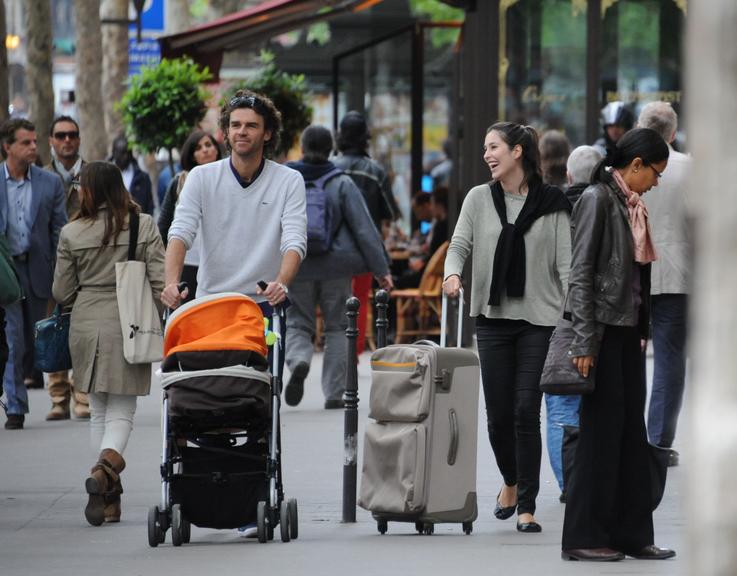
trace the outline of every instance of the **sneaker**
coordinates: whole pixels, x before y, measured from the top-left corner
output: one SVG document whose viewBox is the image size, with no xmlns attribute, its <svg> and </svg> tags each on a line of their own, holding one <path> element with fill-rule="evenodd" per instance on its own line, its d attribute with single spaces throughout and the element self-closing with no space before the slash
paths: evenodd
<svg viewBox="0 0 737 576">
<path fill-rule="evenodd" d="M 237 528 L 237 532 L 239 537 L 244 538 L 257 538 L 257 527 L 256 523 L 251 523 L 244 526 Z"/>
<path fill-rule="evenodd" d="M 304 381 L 309 371 L 310 365 L 305 362 L 299 362 L 292 371 L 292 373 L 284 393 L 284 398 L 287 405 L 292 406 L 297 406 L 300 402 L 303 396 L 304 390 Z"/>
</svg>

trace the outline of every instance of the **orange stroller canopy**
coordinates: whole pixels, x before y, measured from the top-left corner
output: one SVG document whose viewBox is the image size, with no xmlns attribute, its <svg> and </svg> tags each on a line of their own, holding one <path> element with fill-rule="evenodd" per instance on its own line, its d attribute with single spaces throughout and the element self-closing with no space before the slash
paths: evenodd
<svg viewBox="0 0 737 576">
<path fill-rule="evenodd" d="M 267 349 L 264 333 L 264 317 L 260 308 L 250 297 L 236 293 L 222 293 L 208 296 L 194 300 L 180 307 L 170 316 L 165 329 L 164 352 L 165 357 L 174 353 L 185 352 L 221 350 L 252 350 L 266 357 Z"/>
</svg>

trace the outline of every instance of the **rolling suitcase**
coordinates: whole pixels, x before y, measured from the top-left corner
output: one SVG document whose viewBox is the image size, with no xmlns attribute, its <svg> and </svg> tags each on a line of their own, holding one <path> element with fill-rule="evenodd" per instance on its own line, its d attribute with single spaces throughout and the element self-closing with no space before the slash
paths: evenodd
<svg viewBox="0 0 737 576">
<path fill-rule="evenodd" d="M 435 523 L 461 523 L 465 533 L 470 534 L 477 515 L 476 479 L 478 407 L 480 373 L 478 356 L 472 351 L 459 348 L 446 348 L 447 299 L 444 295 L 441 322 L 441 346 L 429 341 L 422 341 L 409 345 L 394 345 L 375 350 L 371 359 L 372 378 L 369 415 L 371 419 L 365 430 L 362 476 L 359 505 L 371 511 L 381 535 L 387 531 L 389 521 L 414 523 L 418 533 L 433 534 Z M 458 335 L 462 334 L 463 298 L 462 292 L 459 300 Z"/>
</svg>

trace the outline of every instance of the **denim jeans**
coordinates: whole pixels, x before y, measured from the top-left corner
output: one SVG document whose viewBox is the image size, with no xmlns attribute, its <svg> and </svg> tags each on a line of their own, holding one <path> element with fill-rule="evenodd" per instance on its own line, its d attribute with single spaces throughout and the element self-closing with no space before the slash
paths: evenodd
<svg viewBox="0 0 737 576">
<path fill-rule="evenodd" d="M 347 361 L 347 341 L 345 331 L 347 327 L 347 318 L 345 312 L 345 304 L 351 292 L 351 277 L 346 277 L 333 280 L 317 281 L 295 280 L 290 287 L 290 299 L 292 303 L 287 320 L 289 335 L 286 352 L 286 363 L 291 372 L 300 362 L 310 364 L 314 349 L 313 339 L 316 331 L 316 309 L 319 304 L 324 323 L 325 342 L 322 377 L 322 388 L 326 400 L 334 400 L 341 399 L 345 388 L 345 380 Z"/>
<path fill-rule="evenodd" d="M 653 332 L 654 370 L 648 417 L 648 434 L 651 443 L 663 447 L 670 448 L 674 442 L 677 422 L 683 398 L 686 368 L 687 311 L 688 307 L 687 294 L 662 294 L 651 297 L 651 316 Z"/>
<path fill-rule="evenodd" d="M 536 508 L 535 501 L 538 493 L 541 455 L 540 414 L 542 394 L 539 387 L 540 377 L 553 327 L 538 326 L 522 320 L 490 320 L 480 316 L 476 322 L 477 338 L 487 418 L 487 425 L 490 442 L 500 471 L 507 486 L 518 486 L 518 514 L 534 513 Z"/>
<path fill-rule="evenodd" d="M 28 413 L 29 409 L 27 388 L 24 384 L 24 358 L 28 352 L 28 347 L 32 349 L 34 340 L 33 334 L 35 323 L 45 317 L 47 310 L 47 299 L 37 298 L 31 290 L 27 262 L 16 262 L 16 267 L 25 297 L 20 301 L 5 307 L 6 319 L 5 332 L 7 340 L 9 354 L 3 375 L 3 386 L 6 397 L 7 414 L 21 414 Z"/>
<path fill-rule="evenodd" d="M 562 456 L 564 426 L 579 426 L 579 418 L 580 396 L 566 396 L 545 394 L 547 417 L 546 429 L 547 433 L 547 447 L 550 463 L 561 491 L 565 492 Z"/>
</svg>

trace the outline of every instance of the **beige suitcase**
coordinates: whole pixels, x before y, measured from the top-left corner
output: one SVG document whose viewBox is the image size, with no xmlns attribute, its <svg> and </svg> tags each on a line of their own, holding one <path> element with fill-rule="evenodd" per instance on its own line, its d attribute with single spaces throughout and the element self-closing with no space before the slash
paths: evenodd
<svg viewBox="0 0 737 576">
<path fill-rule="evenodd" d="M 389 521 L 415 523 L 416 531 L 432 535 L 435 523 L 461 523 L 465 533 L 470 534 L 477 515 L 476 478 L 478 409 L 480 374 L 478 356 L 469 349 L 440 347 L 431 342 L 422 341 L 411 345 L 394 345 L 376 350 L 372 356 L 372 380 L 369 415 L 372 420 L 366 425 L 359 505 L 372 512 L 380 533 L 385 534 Z M 445 344 L 447 301 L 444 297 L 443 304 L 441 344 Z M 458 334 L 462 334 L 463 305 L 460 297 Z"/>
</svg>

